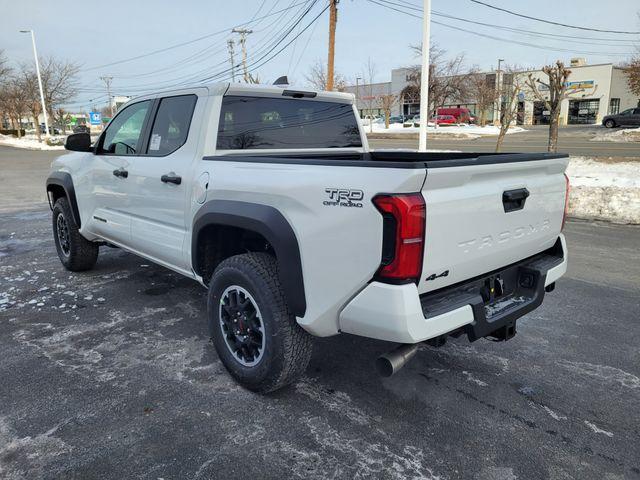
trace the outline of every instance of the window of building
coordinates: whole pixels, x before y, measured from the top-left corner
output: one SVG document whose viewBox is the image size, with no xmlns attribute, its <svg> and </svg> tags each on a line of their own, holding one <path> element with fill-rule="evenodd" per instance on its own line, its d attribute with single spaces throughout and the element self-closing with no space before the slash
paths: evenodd
<svg viewBox="0 0 640 480">
<path fill-rule="evenodd" d="M 197 95 L 183 95 L 170 97 L 162 98 L 155 117 L 147 150 L 149 155 L 160 156 L 164 156 L 174 152 L 180 148 L 186 142 L 191 121 L 197 98 Z"/>
<path fill-rule="evenodd" d="M 620 98 L 611 98 L 610 101 L 609 110 L 609 114 L 611 115 L 618 114 L 620 110 Z"/>
<path fill-rule="evenodd" d="M 357 120 L 351 104 L 319 101 L 278 98 L 238 96 L 223 96 L 218 132 L 217 149 L 289 149 L 312 148 L 342 148 L 362 146 Z"/>
<path fill-rule="evenodd" d="M 568 119 L 568 124 L 592 124 L 596 123 L 596 119 L 598 114 L 600 99 L 585 99 L 583 100 L 569 100 Z"/>
</svg>

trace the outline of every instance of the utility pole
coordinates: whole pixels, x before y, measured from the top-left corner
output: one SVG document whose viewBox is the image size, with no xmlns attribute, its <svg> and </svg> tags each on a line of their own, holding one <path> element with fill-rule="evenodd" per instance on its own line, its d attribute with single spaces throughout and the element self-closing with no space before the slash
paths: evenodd
<svg viewBox="0 0 640 480">
<path fill-rule="evenodd" d="M 245 83 L 249 83 L 249 74 L 247 68 L 247 61 L 246 38 L 247 35 L 253 33 L 253 30 L 243 29 L 235 29 L 235 27 L 232 31 L 233 33 L 237 33 L 241 36 L 239 41 L 241 46 L 242 52 L 243 77 Z"/>
<path fill-rule="evenodd" d="M 234 47 L 234 43 L 233 39 L 229 39 L 227 42 L 228 50 L 230 57 L 231 70 L 232 82 L 235 82 L 235 74 Z"/>
<path fill-rule="evenodd" d="M 111 83 L 114 77 L 110 76 L 103 76 L 99 78 L 104 82 L 106 87 L 109 104 L 112 119 L 114 115 L 114 111 L 111 92 Z"/>
<path fill-rule="evenodd" d="M 428 96 L 429 80 L 429 71 L 430 65 L 429 61 L 430 41 L 431 0 L 423 0 L 423 21 L 422 44 L 422 59 L 420 89 L 420 114 L 419 137 L 419 152 L 426 152 L 427 148 L 427 125 L 429 117 L 429 100 Z"/>
<path fill-rule="evenodd" d="M 501 65 L 504 59 L 498 59 L 498 67 L 496 73 L 496 90 L 497 88 L 496 96 L 497 100 L 496 105 L 496 116 L 494 119 L 494 125 L 499 126 L 501 122 L 502 94 Z"/>
<path fill-rule="evenodd" d="M 356 107 L 358 111 L 359 116 L 360 114 L 360 110 L 359 106 L 360 102 L 359 83 L 359 80 L 363 79 L 360 77 L 356 77 Z"/>
<path fill-rule="evenodd" d="M 327 71 L 327 80 L 326 91 L 332 91 L 334 87 L 334 67 L 335 45 L 335 36 L 338 12 L 337 11 L 337 5 L 340 0 L 330 0 L 329 36 L 328 54 Z"/>
<path fill-rule="evenodd" d="M 42 109 L 45 127 L 45 137 L 48 138 L 50 137 L 48 122 L 47 112 L 44 95 L 37 53 L 35 39 L 34 30 L 20 30 L 20 33 L 31 33 L 32 44 L 35 62 L 37 77 L 38 82 Z M 35 126 L 39 132 L 40 125 Z M 18 125 L 18 130 L 20 130 L 20 125 Z"/>
</svg>

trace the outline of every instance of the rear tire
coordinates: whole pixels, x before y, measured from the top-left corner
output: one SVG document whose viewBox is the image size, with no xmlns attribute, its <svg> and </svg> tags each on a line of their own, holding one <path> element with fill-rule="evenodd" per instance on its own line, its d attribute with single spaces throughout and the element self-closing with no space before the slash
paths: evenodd
<svg viewBox="0 0 640 480">
<path fill-rule="evenodd" d="M 604 126 L 607 128 L 612 128 L 616 127 L 616 122 L 610 119 L 604 123 Z"/>
<path fill-rule="evenodd" d="M 93 268 L 97 260 L 99 249 L 98 245 L 85 239 L 80 233 L 77 225 L 73 217 L 69 203 L 66 197 L 61 197 L 56 201 L 53 209 L 52 222 L 53 232 L 56 248 L 60 261 L 66 269 L 75 272 L 88 270 Z"/>
<path fill-rule="evenodd" d="M 312 337 L 299 326 L 294 315 L 289 311 L 279 277 L 276 259 L 271 255 L 264 253 L 250 253 L 230 257 L 219 264 L 211 278 L 208 294 L 208 313 L 210 334 L 217 352 L 223 364 L 236 381 L 249 390 L 265 393 L 279 389 L 297 380 L 304 372 L 310 360 L 312 351 Z"/>
</svg>

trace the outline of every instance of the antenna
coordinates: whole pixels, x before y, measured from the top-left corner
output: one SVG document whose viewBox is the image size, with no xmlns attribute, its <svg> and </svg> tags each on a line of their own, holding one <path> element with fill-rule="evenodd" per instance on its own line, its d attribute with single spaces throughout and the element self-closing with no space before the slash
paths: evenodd
<svg viewBox="0 0 640 480">
<path fill-rule="evenodd" d="M 288 77 L 285 75 L 286 76 L 281 76 L 276 79 L 273 84 L 274 85 L 284 87 L 289 85 Z"/>
</svg>

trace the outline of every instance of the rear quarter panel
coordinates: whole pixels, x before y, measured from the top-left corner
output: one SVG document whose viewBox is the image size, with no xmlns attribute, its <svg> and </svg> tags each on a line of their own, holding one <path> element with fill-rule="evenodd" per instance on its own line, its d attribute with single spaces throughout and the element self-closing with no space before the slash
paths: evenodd
<svg viewBox="0 0 640 480">
<path fill-rule="evenodd" d="M 280 211 L 292 227 L 296 235 L 300 249 L 307 307 L 304 317 L 297 320 L 303 327 L 315 335 L 324 336 L 339 333 L 338 313 L 347 302 L 364 287 L 378 269 L 381 259 L 382 231 L 382 217 L 370 200 L 378 193 L 395 192 L 419 192 L 425 177 L 425 169 L 406 169 L 271 163 L 251 163 L 236 161 L 230 156 L 223 160 L 203 160 L 201 169 L 209 171 L 211 178 L 207 193 L 207 202 L 218 199 L 242 201 L 272 206 Z M 361 206 L 344 206 L 327 204 L 332 200 L 327 190 L 334 188 L 363 191 L 363 199 L 356 203 Z"/>
</svg>

